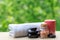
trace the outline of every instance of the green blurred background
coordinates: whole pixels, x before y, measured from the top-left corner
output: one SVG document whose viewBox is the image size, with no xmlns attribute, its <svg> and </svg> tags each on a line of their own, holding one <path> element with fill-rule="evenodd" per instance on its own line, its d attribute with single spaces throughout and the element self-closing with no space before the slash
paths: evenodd
<svg viewBox="0 0 60 40">
<path fill-rule="evenodd" d="M 4 31 L 2 32 L 9 31 L 8 29 L 8 25 L 13 23 L 16 24 L 24 23 L 31 22 L 29 23 L 34 22 L 41 22 L 47 19 L 55 19 L 56 21 L 57 27 L 56 25 L 56 30 L 59 31 L 60 29 L 60 0 L 0 0 L 0 32 Z"/>
</svg>

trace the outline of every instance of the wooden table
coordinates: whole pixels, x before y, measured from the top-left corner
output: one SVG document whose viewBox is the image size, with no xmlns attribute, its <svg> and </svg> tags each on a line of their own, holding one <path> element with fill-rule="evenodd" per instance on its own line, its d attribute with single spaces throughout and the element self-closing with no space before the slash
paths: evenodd
<svg viewBox="0 0 60 40">
<path fill-rule="evenodd" d="M 44 39 L 38 38 L 32 38 L 24 37 L 18 38 L 14 38 L 10 36 L 9 37 L 9 32 L 0 32 L 0 40 L 60 40 L 60 31 L 56 31 L 56 38 L 48 38 Z"/>
</svg>

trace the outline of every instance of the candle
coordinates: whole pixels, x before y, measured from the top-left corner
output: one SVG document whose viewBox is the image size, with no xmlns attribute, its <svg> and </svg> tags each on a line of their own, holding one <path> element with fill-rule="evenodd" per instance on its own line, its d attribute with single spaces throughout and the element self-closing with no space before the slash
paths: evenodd
<svg viewBox="0 0 60 40">
<path fill-rule="evenodd" d="M 55 30 L 56 24 L 56 20 L 45 20 L 45 23 L 47 23 L 49 31 L 49 33 L 55 34 Z"/>
</svg>

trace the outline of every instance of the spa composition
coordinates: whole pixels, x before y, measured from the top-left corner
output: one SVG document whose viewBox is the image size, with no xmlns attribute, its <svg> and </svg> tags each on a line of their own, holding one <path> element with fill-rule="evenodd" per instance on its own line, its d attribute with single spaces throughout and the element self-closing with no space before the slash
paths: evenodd
<svg viewBox="0 0 60 40">
<path fill-rule="evenodd" d="M 46 20 L 43 22 L 31 23 L 18 24 L 9 24 L 9 31 L 10 29 L 9 34 L 11 37 L 25 37 L 26 36 L 30 38 L 39 38 L 37 37 L 42 38 L 55 38 L 56 36 L 55 32 L 56 28 L 56 20 Z"/>
</svg>

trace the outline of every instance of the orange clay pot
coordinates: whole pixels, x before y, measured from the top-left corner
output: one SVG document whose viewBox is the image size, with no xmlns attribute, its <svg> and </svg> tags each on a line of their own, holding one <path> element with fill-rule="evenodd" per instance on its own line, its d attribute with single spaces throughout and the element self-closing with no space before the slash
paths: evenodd
<svg viewBox="0 0 60 40">
<path fill-rule="evenodd" d="M 45 20 L 45 23 L 47 23 L 49 31 L 51 34 L 55 34 L 56 26 L 56 20 Z"/>
</svg>

